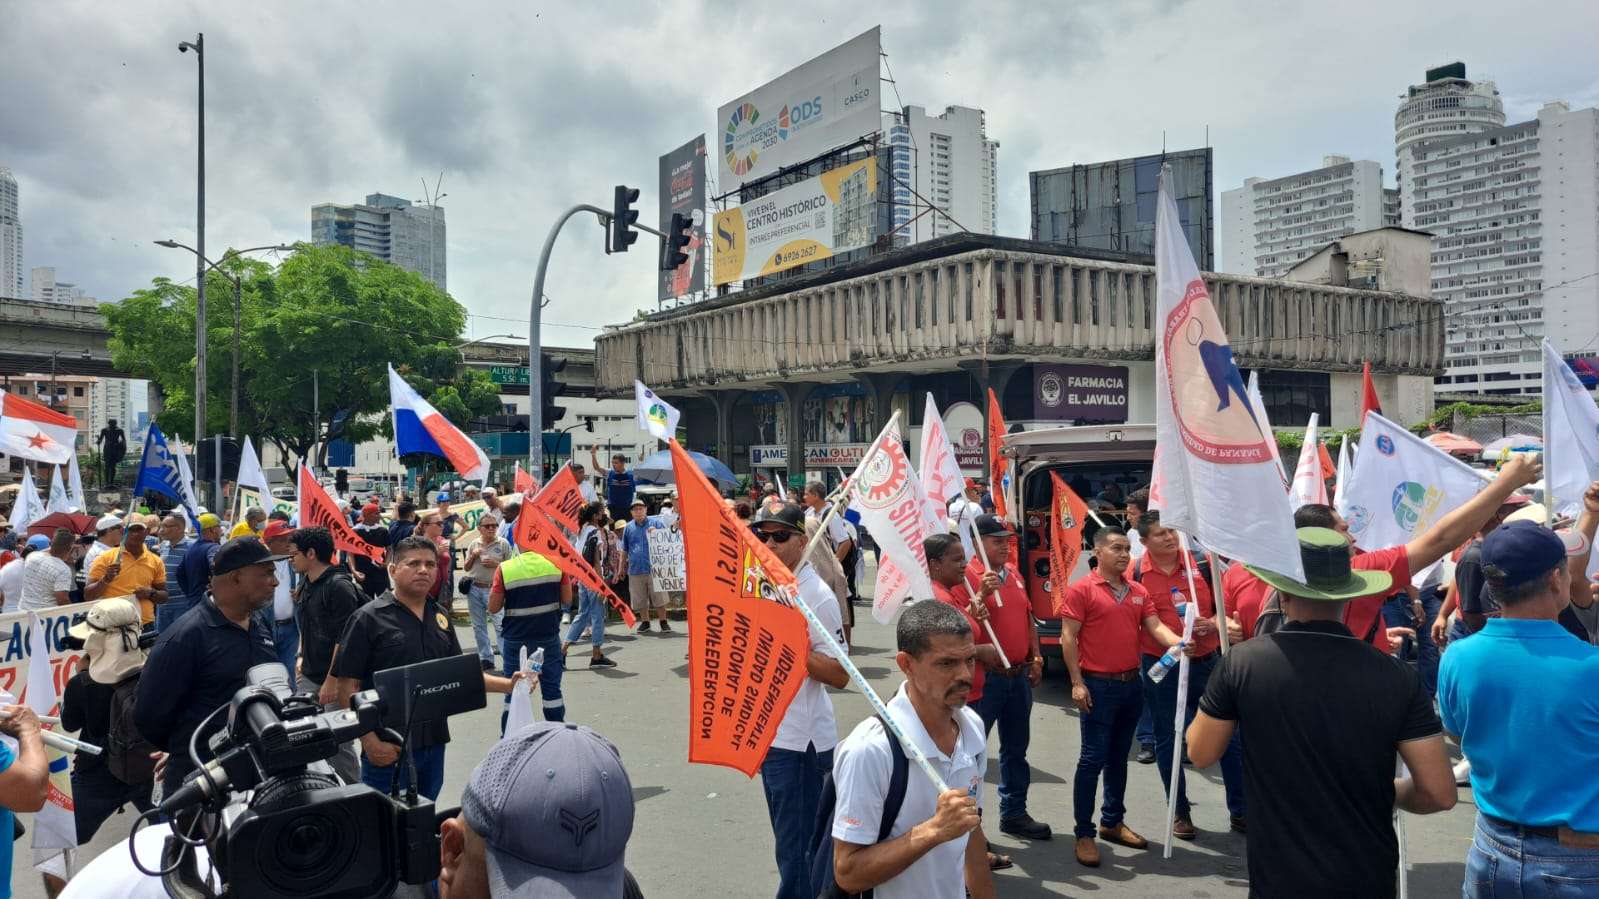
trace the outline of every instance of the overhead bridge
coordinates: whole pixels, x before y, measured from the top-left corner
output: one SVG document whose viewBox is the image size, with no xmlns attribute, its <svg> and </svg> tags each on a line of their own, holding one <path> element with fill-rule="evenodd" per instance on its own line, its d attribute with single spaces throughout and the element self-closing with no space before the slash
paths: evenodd
<svg viewBox="0 0 1599 899">
<path fill-rule="evenodd" d="M 109 337 L 104 316 L 93 306 L 33 301 L 29 299 L 0 297 L 0 375 L 31 373 L 51 373 L 111 377 L 129 377 L 113 366 L 107 342 Z"/>
</svg>

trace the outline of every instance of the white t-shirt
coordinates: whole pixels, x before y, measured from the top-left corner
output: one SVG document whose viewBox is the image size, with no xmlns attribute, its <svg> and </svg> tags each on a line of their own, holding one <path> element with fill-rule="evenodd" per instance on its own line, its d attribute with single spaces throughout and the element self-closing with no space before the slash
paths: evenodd
<svg viewBox="0 0 1599 899">
<path fill-rule="evenodd" d="M 74 579 L 71 567 L 65 562 L 46 551 L 40 550 L 29 555 L 21 564 L 24 569 L 23 582 L 17 611 L 37 610 L 45 611 L 57 608 L 54 592 L 59 591 L 71 591 Z M 8 610 L 12 604 L 9 588 L 5 599 Z"/>
<path fill-rule="evenodd" d="M 283 621 L 294 617 L 294 607 L 291 582 L 292 574 L 290 562 L 281 560 L 274 563 L 274 568 L 277 585 L 274 592 L 273 609 L 274 621 Z"/>
<path fill-rule="evenodd" d="M 807 675 L 783 717 L 771 746 L 794 751 L 804 751 L 812 744 L 818 752 L 830 751 L 837 743 L 837 730 L 831 701 L 823 684 Z M 833 635 L 840 645 L 844 645 L 842 614 L 838 600 L 811 565 L 803 564 L 796 576 L 799 599 L 806 604 Z M 834 655 L 812 626 L 810 636 L 810 649 L 828 655 Z"/>
<path fill-rule="evenodd" d="M 90 571 L 91 567 L 96 559 L 105 552 L 110 551 L 113 547 L 97 540 L 91 544 L 84 554 L 82 569 L 86 574 Z"/>
<path fill-rule="evenodd" d="M 597 493 L 592 483 L 586 477 L 579 482 L 579 488 L 580 494 L 586 503 L 591 503 L 597 500 Z"/>
<path fill-rule="evenodd" d="M 832 828 L 833 838 L 860 845 L 876 844 L 893 765 L 889 740 L 894 739 L 875 716 L 862 721 L 837 748 L 833 768 L 837 797 Z M 957 711 L 960 733 L 952 755 L 944 755 L 930 737 L 906 694 L 904 683 L 887 705 L 890 716 L 951 788 L 965 788 L 981 807 L 987 742 L 981 718 L 967 706 Z M 874 888 L 874 895 L 883 899 L 964 899 L 964 858 L 969 835 L 937 845 L 891 880 Z M 933 817 L 937 801 L 937 790 L 912 761 L 903 802 L 888 837 L 898 838 L 916 825 Z"/>
<path fill-rule="evenodd" d="M 0 569 L 0 595 L 4 598 L 3 608 L 4 612 L 13 612 L 20 610 L 20 603 L 24 590 L 24 574 L 26 559 L 17 557 Z"/>
</svg>

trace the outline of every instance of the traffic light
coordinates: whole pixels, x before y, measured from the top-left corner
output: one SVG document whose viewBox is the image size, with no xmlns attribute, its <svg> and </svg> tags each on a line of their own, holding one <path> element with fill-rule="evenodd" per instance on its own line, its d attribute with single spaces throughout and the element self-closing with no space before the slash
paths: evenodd
<svg viewBox="0 0 1599 899">
<path fill-rule="evenodd" d="M 638 235 L 633 228 L 640 214 L 632 205 L 639 199 L 640 190 L 619 184 L 615 189 L 609 248 L 610 252 L 626 252 L 632 243 L 637 241 Z"/>
<path fill-rule="evenodd" d="M 692 238 L 693 223 L 689 216 L 679 213 L 673 213 L 663 247 L 660 268 L 664 273 L 674 271 L 689 260 L 686 250 Z"/>
<path fill-rule="evenodd" d="M 553 356 L 547 353 L 541 353 L 540 377 L 541 381 L 541 430 L 545 431 L 552 430 L 565 415 L 566 407 L 555 404 L 555 399 L 566 391 L 567 385 L 554 377 L 565 368 L 567 362 L 565 358 Z"/>
</svg>

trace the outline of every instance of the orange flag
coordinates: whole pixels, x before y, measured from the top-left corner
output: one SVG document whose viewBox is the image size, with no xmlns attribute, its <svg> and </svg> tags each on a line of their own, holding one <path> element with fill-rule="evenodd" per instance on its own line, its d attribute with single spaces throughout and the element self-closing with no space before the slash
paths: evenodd
<svg viewBox="0 0 1599 899">
<path fill-rule="evenodd" d="M 515 492 L 531 496 L 537 489 L 537 484 L 532 475 L 521 467 L 519 462 L 515 463 L 513 488 Z"/>
<path fill-rule="evenodd" d="M 517 517 L 513 534 L 516 545 L 523 550 L 537 553 L 547 559 L 564 573 L 606 599 L 614 607 L 618 609 L 625 624 L 629 627 L 635 626 L 636 619 L 627 603 L 623 602 L 573 547 L 567 536 L 536 508 L 524 508 Z"/>
<path fill-rule="evenodd" d="M 310 465 L 302 463 L 299 470 L 298 487 L 299 527 L 324 527 L 330 532 L 336 549 L 366 557 L 379 564 L 385 563 L 384 548 L 367 543 L 354 531 L 348 520 L 312 474 Z"/>
<path fill-rule="evenodd" d="M 1050 523 L 1050 589 L 1054 611 L 1057 616 L 1063 614 L 1068 581 L 1082 552 L 1082 534 L 1088 515 L 1086 504 L 1056 473 L 1051 472 L 1053 495 Z"/>
<path fill-rule="evenodd" d="M 1325 441 L 1318 443 L 1318 450 L 1319 460 L 1322 471 L 1322 476 L 1323 480 L 1328 480 L 1336 478 L 1337 474 L 1337 468 L 1328 450 Z"/>
<path fill-rule="evenodd" d="M 576 476 L 568 464 L 531 499 L 533 507 L 545 513 L 552 520 L 571 531 L 578 530 L 578 513 L 584 503 Z"/>
<path fill-rule="evenodd" d="M 680 501 L 680 522 L 683 529 L 688 606 L 690 705 L 689 762 L 723 765 L 753 776 L 761 765 L 789 705 L 804 680 L 810 644 L 807 620 L 794 605 L 797 601 L 794 575 L 740 522 L 676 440 L 669 440 Z"/>
<path fill-rule="evenodd" d="M 1005 441 L 1006 427 L 994 390 L 988 388 L 988 411 L 987 422 L 990 486 L 996 513 L 1002 519 L 1008 517 L 1005 495 L 1009 485 L 1008 462 L 1000 453 Z"/>
</svg>

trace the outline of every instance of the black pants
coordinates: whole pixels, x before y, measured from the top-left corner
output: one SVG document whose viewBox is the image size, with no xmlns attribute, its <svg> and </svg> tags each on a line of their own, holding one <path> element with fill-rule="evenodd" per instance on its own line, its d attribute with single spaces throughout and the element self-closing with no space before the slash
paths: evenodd
<svg viewBox="0 0 1599 899">
<path fill-rule="evenodd" d="M 116 468 L 121 458 L 114 459 L 106 455 L 103 459 L 103 488 L 114 488 L 116 481 Z"/>
<path fill-rule="evenodd" d="M 128 785 L 118 779 L 102 764 L 84 769 L 75 766 L 71 774 L 75 821 L 79 845 L 83 845 L 92 840 L 99 827 L 126 804 L 132 802 L 141 813 L 153 807 L 151 801 L 152 783 Z"/>
</svg>

